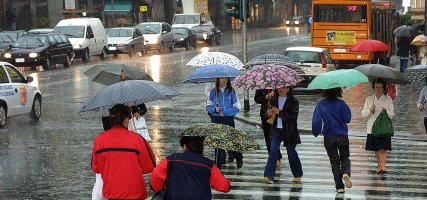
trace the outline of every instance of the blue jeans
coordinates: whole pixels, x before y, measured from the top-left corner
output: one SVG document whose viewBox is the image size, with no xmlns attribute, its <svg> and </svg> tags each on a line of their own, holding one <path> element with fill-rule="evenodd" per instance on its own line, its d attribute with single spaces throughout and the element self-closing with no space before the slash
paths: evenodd
<svg viewBox="0 0 427 200">
<path fill-rule="evenodd" d="M 349 158 L 350 154 L 349 149 L 349 141 L 347 135 L 337 135 L 333 136 L 324 138 L 324 146 L 327 152 L 331 165 L 332 172 L 334 177 L 335 185 L 336 189 L 344 189 L 344 185 L 342 179 L 343 174 L 347 174 L 351 177 L 351 162 Z"/>
<path fill-rule="evenodd" d="M 264 176 L 270 178 L 268 179 L 274 180 L 274 176 L 276 169 L 276 161 L 278 160 L 280 151 L 280 145 L 283 140 L 284 136 L 285 133 L 284 133 L 283 129 L 278 129 L 273 127 L 271 130 L 272 137 L 271 144 L 271 149 L 265 169 L 264 174 Z M 298 154 L 296 150 L 296 145 L 287 145 L 286 149 L 287 151 L 288 159 L 291 170 L 292 173 L 294 177 L 301 177 L 303 174 L 302 167 Z"/>
<path fill-rule="evenodd" d="M 400 59 L 400 72 L 403 73 L 405 73 L 403 72 L 407 69 L 408 61 L 410 59 Z"/>
</svg>

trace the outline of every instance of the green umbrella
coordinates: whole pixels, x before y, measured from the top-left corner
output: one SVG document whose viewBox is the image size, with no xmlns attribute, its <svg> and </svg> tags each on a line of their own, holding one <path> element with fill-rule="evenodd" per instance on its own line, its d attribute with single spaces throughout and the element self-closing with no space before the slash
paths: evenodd
<svg viewBox="0 0 427 200">
<path fill-rule="evenodd" d="M 184 136 L 200 136 L 205 137 L 204 145 L 208 146 L 235 151 L 248 151 L 261 149 L 259 145 L 255 140 L 251 138 L 249 134 L 242 130 L 231 127 L 231 126 L 220 124 L 208 123 L 210 124 L 198 124 L 188 127 L 185 131 L 181 133 L 181 137 Z"/>
<path fill-rule="evenodd" d="M 308 89 L 324 89 L 322 90 L 341 87 L 350 87 L 356 85 L 360 83 L 369 82 L 368 77 L 362 73 L 357 70 L 351 69 L 344 69 L 342 70 L 336 70 L 323 73 L 314 78 L 312 82 L 308 85 Z"/>
</svg>

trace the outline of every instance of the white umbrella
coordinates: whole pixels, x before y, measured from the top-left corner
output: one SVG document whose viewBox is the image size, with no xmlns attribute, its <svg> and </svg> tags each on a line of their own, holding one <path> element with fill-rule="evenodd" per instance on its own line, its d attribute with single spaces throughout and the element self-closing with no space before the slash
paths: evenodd
<svg viewBox="0 0 427 200">
<path fill-rule="evenodd" d="M 239 70 L 243 68 L 244 64 L 235 56 L 227 53 L 219 52 L 207 52 L 198 55 L 194 57 L 188 62 L 185 64 L 196 67 L 214 64 L 220 64 L 230 66 Z"/>
</svg>

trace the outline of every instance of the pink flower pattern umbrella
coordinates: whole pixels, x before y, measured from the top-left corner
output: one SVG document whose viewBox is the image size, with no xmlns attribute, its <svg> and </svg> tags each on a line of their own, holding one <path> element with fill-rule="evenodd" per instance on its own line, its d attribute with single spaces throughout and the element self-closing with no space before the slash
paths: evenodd
<svg viewBox="0 0 427 200">
<path fill-rule="evenodd" d="M 305 79 L 295 71 L 285 66 L 278 65 L 272 64 L 264 64 L 262 65 L 257 65 L 250 69 L 244 72 L 235 78 L 232 83 L 235 87 L 248 89 L 252 90 L 265 89 L 275 89 L 287 86 L 296 86 L 300 82 Z"/>
</svg>

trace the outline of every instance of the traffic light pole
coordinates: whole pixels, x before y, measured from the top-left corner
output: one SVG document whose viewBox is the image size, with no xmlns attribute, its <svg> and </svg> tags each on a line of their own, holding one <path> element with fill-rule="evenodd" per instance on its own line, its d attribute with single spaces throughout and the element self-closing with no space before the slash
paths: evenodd
<svg viewBox="0 0 427 200">
<path fill-rule="evenodd" d="M 247 62 L 247 47 L 246 32 L 247 34 L 246 27 L 246 20 L 247 22 L 246 13 L 249 11 L 247 10 L 246 9 L 246 3 L 250 3 L 248 1 L 244 0 L 242 0 L 242 16 L 243 16 L 241 25 L 242 29 L 241 28 L 242 32 L 243 54 L 243 63 L 246 64 Z M 250 111 L 249 98 L 249 91 L 248 89 L 244 89 L 244 112 L 248 112 Z"/>
</svg>

